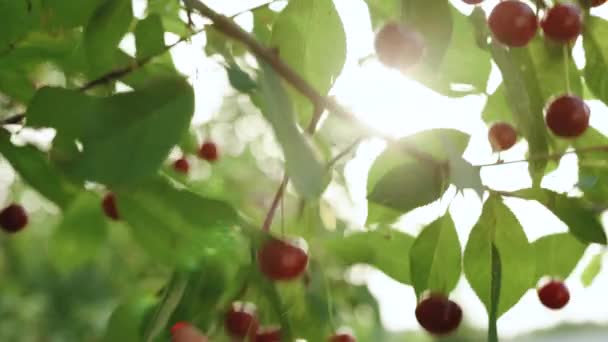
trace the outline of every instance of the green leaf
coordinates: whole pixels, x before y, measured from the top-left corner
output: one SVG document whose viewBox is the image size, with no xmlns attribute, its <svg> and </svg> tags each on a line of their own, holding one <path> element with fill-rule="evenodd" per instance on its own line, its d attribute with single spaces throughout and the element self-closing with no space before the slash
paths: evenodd
<svg viewBox="0 0 608 342">
<path fill-rule="evenodd" d="M 482 118 L 486 124 L 490 125 L 495 122 L 506 122 L 514 125 L 514 119 L 512 115 L 506 99 L 505 89 L 504 84 L 500 84 L 498 88 L 490 95 L 487 97 L 487 101 L 482 113 Z"/>
<path fill-rule="evenodd" d="M 77 179 L 95 181 L 112 186 L 126 184 L 155 174 L 164 161 L 170 150 L 181 138 L 188 128 L 194 109 L 194 97 L 192 89 L 186 81 L 180 78 L 168 78 L 150 81 L 147 86 L 135 91 L 102 98 L 87 96 L 77 91 L 58 88 L 42 88 L 32 101 L 27 113 L 28 123 L 34 127 L 52 127 L 58 130 L 54 143 L 54 152 L 61 157 L 57 161 L 64 171 Z M 73 150 L 76 140 L 82 144 L 82 151 Z"/>
<path fill-rule="evenodd" d="M 432 62 L 424 64 L 408 73 L 419 82 L 435 91 L 445 95 L 454 97 L 485 92 L 491 68 L 491 60 L 490 55 L 487 51 L 480 49 L 475 40 L 475 30 L 470 18 L 465 16 L 450 5 L 449 11 L 453 20 L 453 32 L 447 48 L 439 66 Z M 435 15 L 444 16 L 443 9 Z M 443 1 L 433 1 L 439 5 Z M 438 27 L 445 28 L 445 23 Z M 448 12 L 447 19 L 451 18 Z"/>
<path fill-rule="evenodd" d="M 604 252 L 599 252 L 601 253 L 596 254 L 589 263 L 584 270 L 581 276 L 581 280 L 584 287 L 590 287 L 593 282 L 602 269 L 602 265 L 604 256 Z"/>
<path fill-rule="evenodd" d="M 532 159 L 529 165 L 530 172 L 535 186 L 539 186 L 547 164 L 546 158 L 534 158 L 538 156 L 548 155 L 549 150 L 548 137 L 543 116 L 543 110 L 544 104 L 542 91 L 540 87 L 534 63 L 529 49 L 525 48 L 506 49 L 493 41 L 492 48 L 492 55 L 502 74 L 506 97 L 518 130 L 526 139 L 529 145 L 529 154 Z"/>
<path fill-rule="evenodd" d="M 89 69 L 91 78 L 96 78 L 112 70 L 115 65 L 115 49 L 124 36 L 128 31 L 130 25 L 133 19 L 132 9 L 130 0 L 107 0 L 104 4 L 97 8 L 84 30 L 84 43 L 88 59 Z"/>
<path fill-rule="evenodd" d="M 337 258 L 342 263 L 349 266 L 360 263 L 372 265 L 394 279 L 404 284 L 411 284 L 409 254 L 410 249 L 414 242 L 414 238 L 408 234 L 404 233 L 388 228 L 380 228 L 376 230 L 361 233 L 357 233 L 341 238 L 323 240 L 325 247 L 332 256 Z"/>
<path fill-rule="evenodd" d="M 11 45 L 15 44 L 19 40 L 23 38 L 33 27 L 39 18 L 39 8 L 28 8 L 28 1 L 2 1 L 0 4 L 0 21 L 2 24 L 2 29 L 0 33 L 0 54 L 6 50 L 9 50 Z"/>
<path fill-rule="evenodd" d="M 390 21 L 395 21 L 399 19 L 401 10 L 401 2 L 397 0 L 396 1 L 376 0 L 364 0 L 367 4 L 370 14 L 372 24 L 372 28 L 375 30 L 379 29 L 385 22 Z"/>
<path fill-rule="evenodd" d="M 43 0 L 43 4 L 45 13 L 45 18 L 49 21 L 49 25 L 54 27 L 66 29 L 81 26 L 86 24 L 94 13 L 96 9 L 105 2 L 102 0 L 83 0 L 79 1 L 63 0 Z"/>
<path fill-rule="evenodd" d="M 492 195 L 484 205 L 481 217 L 471 232 L 464 254 L 464 269 L 467 280 L 488 311 L 492 313 L 492 266 L 495 259 L 492 252 L 493 246 L 497 249 L 501 268 L 499 302 L 496 316 L 499 317 L 515 305 L 528 289 L 535 275 L 534 251 L 529 243 L 520 223 L 498 196 Z"/>
<path fill-rule="evenodd" d="M 133 298 L 120 305 L 115 309 L 110 318 L 103 341 L 105 342 L 126 341 L 141 341 L 143 336 L 143 322 L 145 317 L 153 307 L 155 303 L 155 299 L 149 296 L 142 296 Z"/>
<path fill-rule="evenodd" d="M 440 65 L 445 55 L 452 38 L 453 28 L 453 21 L 451 6 L 448 0 L 421 1 L 417 0 L 402 0 L 402 21 L 409 25 L 418 31 L 424 36 L 426 44 L 426 50 L 424 63 L 430 67 L 436 67 Z"/>
<path fill-rule="evenodd" d="M 222 202 L 202 197 L 185 189 L 179 189 L 162 179 L 154 179 L 133 187 L 116 190 L 116 202 L 121 218 L 131 226 L 133 236 L 148 252 L 151 256 L 164 263 L 186 269 L 190 269 L 197 266 L 198 261 L 203 257 L 217 255 L 231 250 L 237 241 L 235 228 L 238 223 L 237 213 L 229 206 Z"/>
<path fill-rule="evenodd" d="M 148 0 L 148 4 L 147 9 L 148 15 L 153 14 L 160 15 L 163 23 L 163 27 L 167 29 L 167 31 L 183 36 L 188 33 L 188 28 L 185 22 L 180 19 L 180 12 L 182 8 L 180 1 L 166 0 Z"/>
<path fill-rule="evenodd" d="M 278 12 L 274 11 L 268 6 L 263 6 L 253 11 L 254 23 L 253 33 L 258 41 L 264 44 L 269 44 L 272 37 L 272 28 L 275 21 L 278 16 Z"/>
<path fill-rule="evenodd" d="M 321 163 L 310 141 L 302 134 L 297 125 L 290 101 L 280 80 L 273 70 L 263 62 L 261 62 L 261 74 L 258 81 L 260 86 L 259 97 L 263 103 L 263 108 L 262 112 L 271 125 L 278 141 L 282 147 L 286 164 L 286 170 L 298 192 L 303 196 L 310 199 L 319 197 L 327 185 L 327 174 L 325 166 Z"/>
<path fill-rule="evenodd" d="M 607 76 L 608 64 L 608 47 L 605 43 L 605 38 L 608 33 L 608 22 L 601 18 L 593 16 L 586 16 L 583 35 L 583 44 L 585 52 L 586 65 L 585 63 L 584 73 L 586 84 L 591 91 L 597 98 L 605 103 L 608 103 L 608 80 Z"/>
<path fill-rule="evenodd" d="M 449 214 L 446 214 L 426 227 L 416 239 L 410 251 L 410 267 L 413 286 L 418 297 L 420 297 L 424 291 L 428 290 L 445 294 L 449 294 L 456 286 L 461 274 L 461 248 L 454 224 Z"/>
<path fill-rule="evenodd" d="M 488 336 L 488 342 L 499 342 L 497 326 L 498 317 L 498 305 L 500 302 L 500 297 L 502 277 L 502 265 L 499 252 L 495 244 L 492 244 L 491 249 L 491 282 L 490 307 L 488 310 L 489 319 Z"/>
<path fill-rule="evenodd" d="M 458 190 L 473 189 L 480 199 L 483 197 L 484 189 L 481 177 L 481 168 L 473 165 L 462 157 L 462 151 L 455 149 L 450 140 L 445 140 L 444 143 L 449 156 L 449 171 L 450 181 Z"/>
<path fill-rule="evenodd" d="M 225 66 L 230 84 L 236 90 L 240 92 L 246 93 L 250 93 L 257 88 L 257 84 L 252 80 L 251 76 L 242 69 L 241 69 L 239 65 L 233 62 Z"/>
<path fill-rule="evenodd" d="M 159 15 L 150 15 L 143 20 L 138 22 L 135 30 L 136 48 L 137 58 L 141 60 L 161 53 L 165 50 L 164 31 L 161 20 Z"/>
<path fill-rule="evenodd" d="M 11 143 L 9 134 L 5 131 L 0 131 L 0 152 L 28 185 L 37 191 L 42 195 L 56 204 L 60 207 L 64 208 L 76 197 L 77 191 L 76 187 L 69 182 L 49 161 L 45 154 L 32 146 L 16 146 Z"/>
<path fill-rule="evenodd" d="M 578 187 L 584 192 L 584 198 L 596 203 L 603 204 L 608 194 L 608 152 L 599 150 L 598 151 L 579 153 L 577 155 L 578 159 L 579 177 Z M 582 136 L 576 139 L 573 143 L 574 147 L 578 149 L 583 149 L 597 146 L 608 145 L 608 137 L 601 133 L 595 129 L 590 127 L 586 131 Z"/>
<path fill-rule="evenodd" d="M 545 236 L 535 241 L 532 245 L 536 255 L 536 280 L 530 285 L 535 287 L 537 281 L 543 277 L 548 276 L 559 279 L 565 280 L 575 268 L 587 248 L 587 244 L 583 243 L 569 233 L 562 233 Z"/>
<path fill-rule="evenodd" d="M 278 48 L 281 58 L 318 91 L 323 95 L 327 94 L 343 68 L 346 58 L 346 37 L 342 22 L 332 0 L 291 0 L 277 18 L 273 26 L 271 46 Z M 296 113 L 299 118 L 308 118 L 313 110 L 309 100 L 294 91 L 290 91 L 294 102 Z"/>
<path fill-rule="evenodd" d="M 439 198 L 449 184 L 449 172 L 443 165 L 448 166 L 450 155 L 462 154 L 468 144 L 469 136 L 459 131 L 450 129 L 434 129 L 415 134 L 404 138 L 392 144 L 376 159 L 369 173 L 367 186 L 368 198 L 369 199 L 367 224 L 380 223 L 390 223 L 403 214 L 413 209 L 430 203 Z M 423 162 L 410 155 L 409 150 L 412 146 L 436 159 L 436 163 Z M 448 154 L 446 143 L 451 144 L 451 150 Z"/>
<path fill-rule="evenodd" d="M 103 215 L 101 208 L 101 198 L 90 193 L 83 192 L 67 207 L 63 213 L 62 221 L 56 229 L 50 243 L 49 250 L 50 256 L 58 267 L 64 271 L 70 272 L 96 256 L 101 246 L 106 242 L 107 234 L 107 220 Z"/>
<path fill-rule="evenodd" d="M 518 196 L 535 200 L 547 207 L 552 213 L 568 226 L 571 233 L 582 242 L 587 243 L 592 243 L 607 244 L 606 234 L 596 212 L 591 208 L 586 205 L 584 201 L 580 198 L 567 197 L 566 195 L 560 194 L 544 189 L 525 189 L 517 192 Z"/>
</svg>

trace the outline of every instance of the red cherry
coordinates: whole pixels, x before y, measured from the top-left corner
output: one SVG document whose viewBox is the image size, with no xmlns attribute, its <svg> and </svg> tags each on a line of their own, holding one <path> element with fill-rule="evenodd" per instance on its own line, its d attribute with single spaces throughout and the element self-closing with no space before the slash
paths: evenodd
<svg viewBox="0 0 608 342">
<path fill-rule="evenodd" d="M 590 109 L 581 98 L 573 95 L 563 95 L 551 101 L 546 110 L 546 123 L 553 133 L 559 137 L 570 138 L 578 137 L 585 132 L 589 125 Z"/>
<path fill-rule="evenodd" d="M 189 171 L 190 166 L 188 161 L 185 157 L 181 157 L 180 159 L 175 160 L 173 164 L 173 168 L 178 172 L 185 174 L 187 174 Z"/>
<path fill-rule="evenodd" d="M 417 319 L 420 325 L 426 330 L 432 334 L 437 335 L 445 335 L 454 332 L 458 327 L 462 319 L 462 310 L 458 304 L 450 300 L 444 295 L 439 294 L 437 295 L 432 295 L 420 302 L 416 308 L 415 313 Z"/>
<path fill-rule="evenodd" d="M 114 220 L 119 220 L 119 216 L 118 211 L 116 205 L 115 195 L 113 193 L 109 193 L 104 196 L 102 203 L 102 206 L 103 210 L 107 217 L 108 217 Z"/>
<path fill-rule="evenodd" d="M 276 327 L 264 327 L 266 328 L 261 328 L 257 333 L 255 338 L 255 342 L 280 342 L 281 340 L 281 333 L 280 328 Z"/>
<path fill-rule="evenodd" d="M 492 125 L 488 133 L 488 138 L 492 147 L 494 151 L 498 152 L 510 149 L 517 141 L 517 133 L 513 126 L 507 123 L 500 122 Z"/>
<path fill-rule="evenodd" d="M 497 40 L 506 45 L 512 47 L 521 47 L 526 45 L 535 35 L 538 28 L 537 18 L 533 10 L 525 3 L 515 0 L 508 0 L 499 3 L 492 11 L 489 17 L 488 22 L 490 29 Z"/>
<path fill-rule="evenodd" d="M 187 322 L 177 322 L 171 327 L 170 331 L 172 335 L 176 333 L 177 331 L 182 329 L 183 328 L 190 326 L 191 325 Z"/>
<path fill-rule="evenodd" d="M 200 158 L 209 162 L 215 162 L 219 157 L 217 146 L 215 143 L 211 142 L 206 142 L 201 145 L 201 146 L 198 152 L 198 154 Z"/>
<path fill-rule="evenodd" d="M 346 333 L 338 333 L 340 334 L 336 334 L 330 337 L 329 342 L 356 342 L 356 341 L 355 337 L 350 334 Z"/>
<path fill-rule="evenodd" d="M 482 0 L 463 0 L 463 2 L 465 2 L 467 4 L 478 4 L 484 1 Z"/>
<path fill-rule="evenodd" d="M 541 24 L 545 36 L 556 41 L 563 42 L 568 42 L 573 41 L 582 33 L 583 25 L 583 15 L 581 10 L 578 5 L 567 3 L 560 4 L 556 4 L 555 6 L 548 10 Z"/>
<path fill-rule="evenodd" d="M 262 247 L 257 254 L 258 265 L 261 272 L 269 278 L 276 281 L 286 281 L 295 279 L 305 271 L 308 261 L 308 255 L 302 248 L 284 241 L 276 239 L 269 239 Z"/>
<path fill-rule="evenodd" d="M 605 3 L 608 0 L 592 0 L 591 2 L 591 6 L 593 7 L 597 7 Z"/>
<path fill-rule="evenodd" d="M 423 36 L 418 32 L 402 24 L 392 22 L 384 25 L 377 34 L 375 40 L 375 51 L 381 63 L 388 67 L 404 71 L 421 60 L 424 54 L 425 44 Z"/>
<path fill-rule="evenodd" d="M 28 218 L 27 214 L 22 206 L 18 204 L 13 203 L 3 209 L 0 213 L 0 226 L 5 232 L 10 233 L 15 233 L 20 231 L 26 226 L 28 222 Z"/>
<path fill-rule="evenodd" d="M 257 332 L 259 324 L 256 315 L 255 305 L 247 303 L 233 303 L 230 309 L 225 316 L 225 328 L 229 335 L 233 337 L 243 339 L 248 336 L 253 341 L 255 341 L 255 336 Z"/>
<path fill-rule="evenodd" d="M 570 296 L 568 289 L 563 282 L 557 281 L 551 281 L 539 289 L 538 290 L 538 295 L 541 302 L 544 306 L 551 309 L 556 310 L 563 308 L 569 302 Z"/>
</svg>

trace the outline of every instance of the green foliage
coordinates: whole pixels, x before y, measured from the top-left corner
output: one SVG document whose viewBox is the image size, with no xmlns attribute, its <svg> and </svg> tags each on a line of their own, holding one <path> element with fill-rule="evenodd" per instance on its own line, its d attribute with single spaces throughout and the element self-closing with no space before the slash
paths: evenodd
<svg viewBox="0 0 608 342">
<path fill-rule="evenodd" d="M 469 137 L 465 134 L 455 130 L 437 129 L 419 133 L 402 139 L 389 146 L 375 161 L 369 173 L 367 186 L 369 203 L 367 223 L 390 223 L 400 216 L 416 208 L 430 203 L 438 199 L 443 193 L 449 184 L 450 176 L 448 166 L 450 156 L 463 153 L 468 143 Z M 407 152 L 410 146 L 415 146 L 436 160 L 430 160 L 420 161 Z M 448 143 L 451 150 L 446 151 Z"/>
<path fill-rule="evenodd" d="M 410 267 L 413 286 L 419 298 L 425 290 L 433 293 L 440 293 L 449 294 L 456 286 L 461 274 L 461 248 L 453 221 L 449 215 L 445 215 L 427 226 L 416 239 L 410 251 Z"/>
<path fill-rule="evenodd" d="M 269 66 L 262 64 L 262 73 L 259 80 L 260 86 L 260 92 L 259 97 L 262 102 L 263 114 L 272 126 L 276 137 L 283 148 L 287 174 L 292 178 L 294 185 L 300 194 L 307 198 L 317 198 L 323 191 L 327 183 L 326 178 L 328 174 L 324 165 L 322 165 L 310 141 L 300 131 L 297 125 L 295 116 L 292 109 L 290 100 L 285 91 L 280 80 L 275 73 Z"/>
<path fill-rule="evenodd" d="M 586 250 L 587 245 L 581 242 L 572 235 L 568 233 L 562 233 L 545 236 L 537 240 L 532 244 L 536 257 L 536 281 L 545 276 L 560 279 L 566 279 L 574 269 Z M 536 285 L 533 282 L 532 286 Z"/>
<path fill-rule="evenodd" d="M 233 209 L 222 202 L 205 198 L 185 189 L 181 189 L 163 179 L 154 179 L 126 188 L 119 188 L 116 194 L 116 199 L 119 215 L 129 224 L 136 239 L 146 250 L 160 262 L 185 269 L 192 269 L 197 265 L 201 258 L 223 253 L 238 247 L 243 248 L 235 228 L 239 221 L 236 213 Z"/>
<path fill-rule="evenodd" d="M 289 2 L 287 6 L 281 13 L 274 23 L 270 45 L 276 47 L 281 58 L 286 62 L 318 91 L 322 94 L 327 94 L 343 67 L 346 57 L 346 37 L 341 20 L 331 0 L 294 0 Z M 308 100 L 292 91 L 296 114 L 301 118 L 309 118 L 313 109 Z"/>
<path fill-rule="evenodd" d="M 495 310 L 498 318 L 515 305 L 528 289 L 532 283 L 535 274 L 534 251 L 527 238 L 519 222 L 498 196 L 493 195 L 485 202 L 481 218 L 471 232 L 464 254 L 464 271 L 467 279 L 473 289 L 485 306 L 489 313 Z M 492 299 L 493 279 L 492 272 L 494 263 L 498 263 L 497 259 L 500 263 L 500 276 L 498 300 L 497 306 Z M 494 247 L 498 253 L 493 252 Z"/>
<path fill-rule="evenodd" d="M 606 244 L 607 243 L 605 231 L 596 214 L 593 209 L 588 207 L 584 201 L 579 198 L 568 197 L 545 189 L 540 190 L 536 189 L 518 191 L 518 194 L 526 198 L 535 200 L 546 206 L 552 213 L 568 226 L 571 233 L 582 242 Z"/>
<path fill-rule="evenodd" d="M 27 116 L 30 124 L 34 127 L 53 127 L 58 131 L 53 148 L 54 156 L 64 171 L 79 180 L 93 180 L 112 186 L 126 184 L 154 174 L 165 159 L 171 147 L 180 141 L 182 135 L 187 129 L 194 110 L 194 95 L 190 85 L 180 78 L 160 79 L 137 91 L 100 98 L 85 95 L 77 91 L 58 88 L 44 88 L 39 91 L 29 106 Z M 76 142 L 82 143 L 82 152 L 75 148 Z M 136 140 L 140 144 L 132 144 Z"/>
<path fill-rule="evenodd" d="M 144 16 L 134 17 L 132 0 L 7 0 L 0 3 L 0 116 L 18 115 L 0 133 L 0 154 L 17 175 L 2 183 L 6 203 L 17 202 L 25 206 L 30 220 L 27 231 L 0 237 L 0 316 L 0 341 L 168 341 L 170 326 L 178 321 L 190 321 L 216 341 L 227 340 L 222 328 L 225 311 L 236 300 L 256 303 L 262 325 L 280 324 L 285 340 L 323 341 L 339 326 L 352 326 L 360 341 L 391 341 L 418 338 L 384 331 L 377 302 L 366 286 L 356 286 L 344 277 L 350 266 L 366 263 L 412 289 L 419 298 L 427 291 L 450 295 L 463 274 L 488 311 L 490 342 L 498 339 L 497 320 L 543 277 L 568 278 L 590 244 L 608 244 L 601 218 L 608 198 L 608 137 L 591 127 L 579 139 L 558 139 L 547 130 L 542 111 L 549 99 L 567 92 L 608 103 L 607 69 L 608 57 L 608 21 L 585 13 L 583 44 L 587 64 L 578 71 L 570 46 L 557 45 L 538 34 L 525 48 L 505 48 L 492 39 L 483 8 L 477 7 L 467 16 L 446 0 L 366 0 L 374 31 L 389 21 L 401 22 L 425 36 L 426 48 L 422 62 L 402 75 L 442 95 L 454 98 L 482 94 L 488 97 L 481 117 L 487 125 L 498 120 L 512 123 L 527 142 L 532 189 L 500 193 L 482 184 L 481 168 L 463 158 L 471 136 L 453 129 L 431 129 L 394 141 L 370 129 L 355 116 L 321 113 L 319 132 L 312 138 L 308 123 L 320 101 L 308 91 L 297 90 L 285 64 L 321 96 L 328 95 L 347 62 L 346 29 L 333 0 L 290 0 L 282 10 L 267 3 L 238 18 L 253 20 L 244 32 L 230 23 L 231 18 L 205 13 L 205 5 L 188 9 L 195 1 L 148 0 Z M 259 273 L 255 250 L 268 234 L 258 231 L 263 222 L 274 217 L 268 211 L 279 175 L 285 172 L 290 178 L 283 200 L 274 202 L 276 236 L 299 236 L 308 240 L 310 262 L 306 273 L 297 281 L 275 284 Z M 197 89 L 197 117 L 194 126 L 195 92 L 189 80 L 206 80 L 205 68 L 197 68 L 196 75 L 180 75 L 165 39 L 187 45 L 191 36 L 205 31 L 204 53 L 224 68 L 232 89 L 210 119 L 198 113 L 209 99 Z M 441 199 L 449 187 L 474 190 L 480 198 L 489 191 L 481 216 L 469 235 L 458 230 L 449 213 L 437 218 L 415 237 L 388 226 L 404 215 Z M 349 173 L 361 165 L 344 161 L 354 156 L 364 160 L 368 138 L 386 138 L 387 147 L 373 163 L 367 179 L 367 227 L 362 231 L 342 209 L 341 197 L 358 197 Z M 569 227 L 569 232 L 544 236 L 530 244 L 520 223 L 502 200 L 502 196 L 538 201 Z M 580 198 L 541 188 L 542 177 L 553 169 L 569 147 L 577 150 Z M 603 250 L 593 257 L 580 277 L 587 287 L 602 270 Z M 111 192 L 116 196 L 120 223 L 103 216 L 101 194 Z M 221 158 L 213 163 L 195 157 L 202 140 L 215 141 Z M 492 63 L 496 63 L 503 79 L 494 93 L 486 94 Z M 189 161 L 192 173 L 179 174 L 169 165 L 182 155 Z M 453 341 L 478 340 L 462 328 Z M 122 48 L 134 37 L 135 54 Z M 216 22 L 202 26 L 200 14 Z M 463 254 L 459 237 L 468 239 Z M 202 51 L 188 58 L 203 59 Z M 467 202 L 467 210 L 479 204 Z"/>
<path fill-rule="evenodd" d="M 84 44 L 86 51 L 90 74 L 95 78 L 110 71 L 115 67 L 115 49 L 129 28 L 133 19 L 131 1 L 125 0 L 109 0 L 97 8 L 86 26 L 84 33 Z"/>
<path fill-rule="evenodd" d="M 59 269 L 67 271 L 72 271 L 86 262 L 96 257 L 100 251 L 103 244 L 107 242 L 107 220 L 100 209 L 100 198 L 90 193 L 83 192 L 65 209 L 62 220 L 56 228 L 50 243 L 50 256 Z"/>
<path fill-rule="evenodd" d="M 410 271 L 410 249 L 414 242 L 414 237 L 389 228 L 379 228 L 379 229 L 367 232 L 357 233 L 341 238 L 330 239 L 326 240 L 325 247 L 330 254 L 345 265 L 352 265 L 362 263 L 372 265 L 385 273 L 394 279 L 404 284 L 411 284 Z"/>
</svg>

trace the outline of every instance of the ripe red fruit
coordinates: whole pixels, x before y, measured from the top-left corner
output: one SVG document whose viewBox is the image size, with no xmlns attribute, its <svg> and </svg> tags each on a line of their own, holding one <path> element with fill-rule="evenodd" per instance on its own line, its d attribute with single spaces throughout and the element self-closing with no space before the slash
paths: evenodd
<svg viewBox="0 0 608 342">
<path fill-rule="evenodd" d="M 208 342 L 207 338 L 199 329 L 187 322 L 178 322 L 170 329 L 171 335 L 171 342 Z"/>
<path fill-rule="evenodd" d="M 468 4 L 478 4 L 484 1 L 482 0 L 464 0 L 462 1 Z"/>
<path fill-rule="evenodd" d="M 544 306 L 551 309 L 556 310 L 563 308 L 569 301 L 570 297 L 569 291 L 563 282 L 557 281 L 551 281 L 545 285 L 538 290 L 538 295 L 541 302 Z"/>
<path fill-rule="evenodd" d="M 173 164 L 173 168 L 178 172 L 185 174 L 187 174 L 189 171 L 190 166 L 188 161 L 185 157 L 181 157 L 180 159 L 175 160 Z"/>
<path fill-rule="evenodd" d="M 107 217 L 108 217 L 114 220 L 119 220 L 119 216 L 118 211 L 116 205 L 115 195 L 113 193 L 109 193 L 104 196 L 102 203 L 102 206 L 103 210 Z"/>
<path fill-rule="evenodd" d="M 243 339 L 248 336 L 253 341 L 255 341 L 255 336 L 258 330 L 259 324 L 256 315 L 255 305 L 247 303 L 234 303 L 226 314 L 224 323 L 226 331 L 233 337 Z"/>
<path fill-rule="evenodd" d="M 583 25 L 583 15 L 581 10 L 578 5 L 567 3 L 555 4 L 557 5 L 548 10 L 541 24 L 545 36 L 556 41 L 563 42 L 569 42 L 574 40 L 582 33 Z"/>
<path fill-rule="evenodd" d="M 269 278 L 276 281 L 286 281 L 295 279 L 305 271 L 308 261 L 308 254 L 301 248 L 288 242 L 276 239 L 269 239 L 260 249 L 257 254 L 258 265 L 261 272 Z"/>
<path fill-rule="evenodd" d="M 384 25 L 377 34 L 375 40 L 375 49 L 377 56 L 381 63 L 388 67 L 404 71 L 421 60 L 424 54 L 425 44 L 423 36 L 418 32 L 400 23 L 391 22 Z"/>
<path fill-rule="evenodd" d="M 511 47 L 518 47 L 525 46 L 535 35 L 538 28 L 537 18 L 533 10 L 525 3 L 515 0 L 508 0 L 499 3 L 492 11 L 488 19 L 488 23 L 494 37 L 501 43 Z"/>
<path fill-rule="evenodd" d="M 198 154 L 200 158 L 209 162 L 215 162 L 219 157 L 217 146 L 215 143 L 211 142 L 206 142 L 201 145 L 201 146 L 198 152 Z"/>
<path fill-rule="evenodd" d="M 608 0 L 592 0 L 591 5 L 593 7 L 597 7 L 605 3 Z"/>
<path fill-rule="evenodd" d="M 573 95 L 563 95 L 551 101 L 546 109 L 546 123 L 553 133 L 559 137 L 570 138 L 578 137 L 585 132 L 589 125 L 590 109 L 581 98 Z"/>
<path fill-rule="evenodd" d="M 187 322 L 177 322 L 172 326 L 170 330 L 171 334 L 175 334 L 177 331 L 181 329 L 189 326 L 190 324 Z"/>
<path fill-rule="evenodd" d="M 421 326 L 430 333 L 436 335 L 445 335 L 451 333 L 457 329 L 462 319 L 462 310 L 458 304 L 450 300 L 445 296 L 440 294 L 436 294 L 430 296 L 419 303 L 415 311 L 416 318 Z"/>
<path fill-rule="evenodd" d="M 27 214 L 22 206 L 18 204 L 13 203 L 3 209 L 0 213 L 0 226 L 5 232 L 10 233 L 15 233 L 21 230 L 26 226 L 28 222 L 28 218 Z"/>
<path fill-rule="evenodd" d="M 256 335 L 255 340 L 255 342 L 280 342 L 281 340 L 281 333 L 280 328 L 276 327 L 267 327 L 265 328 L 261 328 Z"/>
<path fill-rule="evenodd" d="M 338 333 L 340 334 L 336 334 L 330 337 L 329 342 L 356 342 L 356 341 L 355 337 L 350 334 L 346 333 Z"/>
<path fill-rule="evenodd" d="M 501 122 L 492 125 L 488 133 L 488 138 L 493 149 L 493 150 L 497 152 L 507 150 L 515 144 L 517 140 L 517 133 L 513 126 L 507 123 Z"/>
</svg>

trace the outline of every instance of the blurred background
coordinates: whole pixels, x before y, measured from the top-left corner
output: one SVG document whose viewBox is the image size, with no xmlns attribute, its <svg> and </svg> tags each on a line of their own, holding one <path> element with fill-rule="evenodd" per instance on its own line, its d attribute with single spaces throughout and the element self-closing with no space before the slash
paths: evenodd
<svg viewBox="0 0 608 342">
<path fill-rule="evenodd" d="M 126 228 L 119 223 L 112 223 L 108 244 L 87 265 L 74 267 L 51 249 L 54 223 L 58 222 L 58 210 L 21 183 L 8 164 L 0 159 L 0 201 L 20 200 L 32 215 L 30 228 L 17 236 L 0 236 L 0 341 L 97 341 L 102 334 L 112 311 L 128 294 L 160 289 L 167 278 L 167 271 L 152 263 L 131 239 Z M 213 166 L 191 157 L 192 171 L 186 180 L 200 191 L 226 200 L 260 223 L 282 175 L 282 155 L 269 126 L 248 99 L 231 88 L 222 59 L 209 48 L 208 36 L 201 34 L 171 50 L 177 69 L 189 77 L 196 90 L 196 111 L 192 131 L 199 141 L 212 140 L 218 144 L 222 158 Z M 407 78 L 380 65 L 373 57 L 373 32 L 367 5 L 361 0 L 333 0 L 346 27 L 348 56 L 346 65 L 330 94 L 367 125 L 390 136 L 400 137 L 431 128 L 454 128 L 473 135 L 464 157 L 475 165 L 497 162 L 487 139 L 487 128 L 481 118 L 487 95 L 469 96 L 456 99 L 444 97 Z M 608 341 L 608 272 L 601 272 L 587 288 L 580 280 L 582 272 L 594 256 L 604 252 L 597 246 L 591 246 L 573 274 L 566 282 L 571 291 L 571 302 L 560 312 L 549 311 L 540 304 L 534 291 L 529 291 L 517 305 L 499 320 L 499 332 L 504 339 L 523 342 L 560 341 Z M 362 341 L 432 341 L 418 326 L 414 314 L 416 299 L 414 291 L 369 266 L 358 265 L 335 277 L 343 277 L 351 286 L 347 293 L 333 294 L 361 304 L 341 313 Z M 377 139 L 365 139 L 336 166 L 337 172 L 321 203 L 321 219 L 326 227 L 351 231 L 363 230 L 366 218 L 366 177 L 372 162 L 384 149 L 385 143 Z M 455 336 L 442 340 L 449 341 L 484 341 L 487 322 L 486 310 L 466 282 L 462 280 L 452 296 L 464 309 L 464 325 Z M 567 227 L 539 204 L 518 199 L 506 199 L 507 203 L 522 223 L 530 242 L 550 233 L 567 231 Z M 462 246 L 481 212 L 481 200 L 472 192 L 456 193 L 452 188 L 445 198 L 455 197 L 449 208 L 456 225 Z M 531 186 L 526 163 L 518 163 L 482 169 L 483 183 L 497 190 L 509 191 Z M 342 151 L 358 139 L 357 131 L 328 116 L 324 121 L 320 134 L 325 155 L 330 156 Z M 561 161 L 559 167 L 544 179 L 543 186 L 558 191 L 576 194 L 577 172 L 576 155 L 567 155 Z M 445 200 L 418 209 L 401 218 L 394 228 L 414 234 L 447 210 L 449 201 Z M 207 0 L 208 5 L 229 16 L 268 2 L 248 0 Z M 608 134 L 608 109 L 599 101 L 590 101 L 592 126 Z M 17 139 L 36 142 L 44 148 L 53 134 L 25 129 L 17 132 Z M 298 200 L 290 189 L 285 201 L 286 228 L 299 209 Z M 525 158 L 526 145 L 524 140 L 500 157 L 506 161 Z M 146 17 L 147 0 L 132 0 L 137 18 Z M 253 18 L 250 12 L 234 17 L 245 29 L 252 30 Z M 501 81 L 495 66 L 486 91 L 490 95 Z M 130 55 L 135 50 L 133 37 L 127 35 L 120 47 Z M 585 63 L 581 47 L 576 45 L 574 57 L 579 68 Z M 473 8 L 455 0 L 454 5 L 466 15 Z M 594 10 L 593 14 L 608 17 L 608 5 Z M 47 81 L 58 78 L 50 71 L 40 70 Z M 275 0 L 270 8 L 278 11 L 287 3 Z M 167 44 L 177 41 L 178 35 L 166 34 Z M 491 9 L 498 1 L 485 1 L 484 9 Z M 176 148 L 167 164 L 182 155 Z M 243 61 L 253 66 L 253 58 L 245 54 Z M 196 25 L 205 22 L 200 18 L 194 17 Z"/>
</svg>

